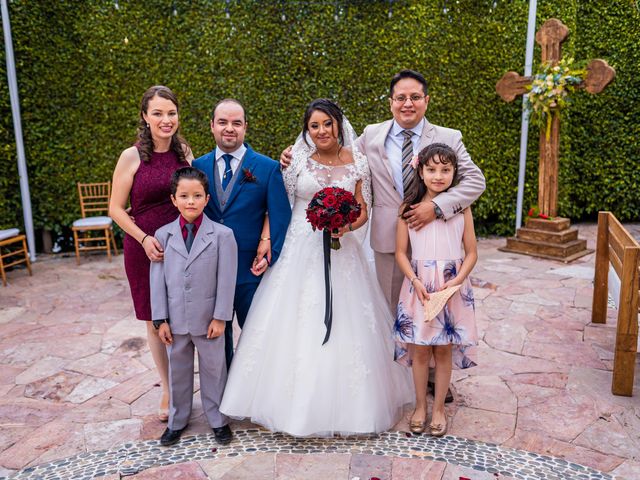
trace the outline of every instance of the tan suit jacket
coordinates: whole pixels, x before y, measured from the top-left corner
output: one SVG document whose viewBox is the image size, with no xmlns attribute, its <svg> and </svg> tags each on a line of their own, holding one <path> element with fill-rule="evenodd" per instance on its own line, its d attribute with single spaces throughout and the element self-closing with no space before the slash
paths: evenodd
<svg viewBox="0 0 640 480">
<path fill-rule="evenodd" d="M 392 174 L 391 161 L 386 155 L 385 142 L 394 120 L 388 120 L 381 123 L 367 126 L 358 140 L 358 147 L 367 157 L 372 177 L 373 200 L 371 232 L 371 246 L 374 251 L 381 253 L 390 253 L 395 251 L 396 226 L 399 208 L 402 201 L 401 193 L 396 190 Z M 426 121 L 420 140 L 418 152 L 431 143 L 443 143 L 449 145 L 457 153 L 459 184 L 438 196 L 436 202 L 447 219 L 451 217 L 473 203 L 485 191 L 485 179 L 481 171 L 472 161 L 462 141 L 461 131 L 434 125 Z"/>
</svg>

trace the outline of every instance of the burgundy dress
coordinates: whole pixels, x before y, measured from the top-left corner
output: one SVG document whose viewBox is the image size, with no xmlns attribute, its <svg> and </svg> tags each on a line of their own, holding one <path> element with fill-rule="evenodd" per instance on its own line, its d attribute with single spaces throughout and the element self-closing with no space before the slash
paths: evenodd
<svg viewBox="0 0 640 480">
<path fill-rule="evenodd" d="M 159 153 L 154 151 L 148 163 L 142 161 L 134 177 L 130 194 L 131 212 L 137 226 L 148 235 L 153 236 L 158 228 L 176 219 L 179 213 L 172 203 L 170 197 L 170 182 L 172 174 L 180 167 L 188 166 L 187 162 L 181 162 L 173 151 Z M 150 262 L 142 246 L 132 237 L 125 235 L 123 243 L 124 249 L 124 264 L 133 300 L 136 317 L 141 320 L 151 320 L 150 289 L 149 276 Z"/>
</svg>

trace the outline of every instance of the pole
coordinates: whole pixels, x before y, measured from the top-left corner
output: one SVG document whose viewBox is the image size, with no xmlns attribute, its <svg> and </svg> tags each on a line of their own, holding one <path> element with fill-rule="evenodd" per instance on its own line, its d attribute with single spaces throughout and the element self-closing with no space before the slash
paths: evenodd
<svg viewBox="0 0 640 480">
<path fill-rule="evenodd" d="M 521 121 L 521 135 L 517 197 L 516 226 L 516 230 L 520 228 L 522 224 L 522 216 L 526 163 L 528 140 L 528 133 L 529 121 L 524 106 L 524 95 L 523 97 L 523 105 Z M 537 0 L 530 0 L 529 5 L 528 25 L 526 47 L 524 74 L 526 76 L 530 76 L 532 72 L 533 55 L 536 20 Z"/>
<path fill-rule="evenodd" d="M 6 56 L 6 61 L 8 82 L 17 154 L 18 169 L 22 202 L 25 229 L 31 261 L 36 261 L 35 246 L 35 242 L 30 195 L 28 182 L 28 178 L 22 132 L 18 90 L 12 42 L 12 38 L 7 0 L 0 0 L 0 1 Z"/>
</svg>

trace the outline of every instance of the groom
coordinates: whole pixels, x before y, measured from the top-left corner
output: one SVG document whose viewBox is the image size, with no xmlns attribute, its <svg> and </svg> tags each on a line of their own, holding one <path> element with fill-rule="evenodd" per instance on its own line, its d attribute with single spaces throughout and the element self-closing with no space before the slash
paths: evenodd
<svg viewBox="0 0 640 480">
<path fill-rule="evenodd" d="M 195 160 L 193 166 L 205 172 L 209 180 L 210 199 L 205 209 L 206 215 L 212 220 L 228 227 L 233 231 L 238 248 L 238 265 L 234 304 L 234 309 L 240 328 L 243 326 L 254 295 L 263 274 L 269 266 L 276 262 L 281 251 L 291 216 L 291 211 L 278 162 L 254 151 L 244 140 L 248 124 L 244 108 L 237 99 L 223 99 L 214 106 L 210 126 L 217 146 L 213 151 Z M 228 368 L 233 356 L 233 335 L 232 322 L 227 322 L 225 330 L 225 352 Z"/>
</svg>

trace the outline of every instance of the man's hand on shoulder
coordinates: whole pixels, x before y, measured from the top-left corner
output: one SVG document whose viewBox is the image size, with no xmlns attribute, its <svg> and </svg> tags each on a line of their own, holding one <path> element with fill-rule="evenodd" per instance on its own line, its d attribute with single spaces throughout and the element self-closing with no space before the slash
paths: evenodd
<svg viewBox="0 0 640 480">
<path fill-rule="evenodd" d="M 436 219 L 436 205 L 430 201 L 424 201 L 417 204 L 411 205 L 409 211 L 403 216 L 409 227 L 418 231 L 427 224 Z"/>
<path fill-rule="evenodd" d="M 291 163 L 292 159 L 292 146 L 288 146 L 281 154 L 280 159 L 280 164 L 282 168 L 283 169 L 284 169 L 288 168 Z"/>
</svg>

